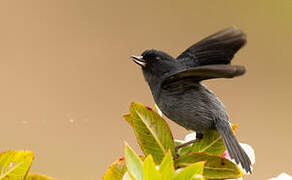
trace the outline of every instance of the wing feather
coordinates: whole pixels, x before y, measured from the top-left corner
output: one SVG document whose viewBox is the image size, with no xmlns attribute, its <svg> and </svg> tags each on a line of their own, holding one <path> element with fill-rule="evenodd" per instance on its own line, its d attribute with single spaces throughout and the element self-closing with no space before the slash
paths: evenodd
<svg viewBox="0 0 292 180">
<path fill-rule="evenodd" d="M 175 73 L 169 75 L 162 83 L 162 85 L 167 85 L 172 83 L 173 82 L 184 79 L 189 79 L 193 81 L 194 82 L 198 81 L 197 82 L 208 79 L 219 78 L 232 78 L 243 75 L 245 72 L 245 68 L 244 66 L 236 65 L 226 65 L 221 64 L 217 65 L 209 65 L 194 67 L 175 72 Z"/>
<path fill-rule="evenodd" d="M 193 45 L 187 49 L 180 55 L 176 59 L 180 61 L 188 66 L 195 66 L 215 64 L 229 64 L 231 61 L 235 53 L 242 47 L 246 44 L 246 34 L 237 28 L 235 27 L 231 27 L 220 31 L 204 39 Z"/>
</svg>

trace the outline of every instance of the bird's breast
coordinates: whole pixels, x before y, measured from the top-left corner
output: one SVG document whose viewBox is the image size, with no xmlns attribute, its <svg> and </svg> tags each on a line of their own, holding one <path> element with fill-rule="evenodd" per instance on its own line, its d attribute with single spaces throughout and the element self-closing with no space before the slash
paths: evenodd
<svg viewBox="0 0 292 180">
<path fill-rule="evenodd" d="M 166 89 L 162 89 L 160 93 L 158 98 L 154 99 L 156 103 L 162 112 L 170 119 L 174 121 L 187 129 L 191 129 L 197 131 L 203 131 L 207 129 L 213 128 L 215 119 L 228 119 L 225 108 L 219 99 L 209 90 L 204 86 L 198 83 L 193 83 L 193 85 L 188 84 L 187 89 L 185 85 L 178 84 L 170 86 Z"/>
</svg>

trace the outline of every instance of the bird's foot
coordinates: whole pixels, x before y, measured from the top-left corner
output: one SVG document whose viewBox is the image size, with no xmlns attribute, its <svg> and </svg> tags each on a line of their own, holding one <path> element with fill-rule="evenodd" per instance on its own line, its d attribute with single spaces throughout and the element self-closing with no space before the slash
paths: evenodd
<svg viewBox="0 0 292 180">
<path fill-rule="evenodd" d="M 202 133 L 198 133 L 197 131 L 196 135 L 196 139 L 189 141 L 185 143 L 179 145 L 175 147 L 175 154 L 177 159 L 179 156 L 178 152 L 180 148 L 187 146 L 196 142 L 201 142 L 199 141 L 203 138 L 203 134 Z"/>
</svg>

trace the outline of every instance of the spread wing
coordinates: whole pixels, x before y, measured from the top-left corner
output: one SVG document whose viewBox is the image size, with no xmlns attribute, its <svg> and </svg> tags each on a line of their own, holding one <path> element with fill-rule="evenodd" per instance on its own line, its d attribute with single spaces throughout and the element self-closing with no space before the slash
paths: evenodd
<svg viewBox="0 0 292 180">
<path fill-rule="evenodd" d="M 184 64 L 188 66 L 195 66 L 215 64 L 229 64 L 232 59 L 234 55 L 246 42 L 246 35 L 240 30 L 235 27 L 231 27 L 220 31 L 204 39 L 195 44 L 190 47 L 177 57 L 177 60 L 181 61 Z"/>
<path fill-rule="evenodd" d="M 221 64 L 217 64 L 215 65 L 209 65 L 194 67 L 189 68 L 181 70 L 169 75 L 162 83 L 162 86 L 168 85 L 172 83 L 173 82 L 184 79 L 188 79 L 194 82 L 208 79 L 219 78 L 231 78 L 245 74 L 245 70 L 244 66 L 236 65 L 232 65 L 226 64 L 228 65 Z"/>
</svg>

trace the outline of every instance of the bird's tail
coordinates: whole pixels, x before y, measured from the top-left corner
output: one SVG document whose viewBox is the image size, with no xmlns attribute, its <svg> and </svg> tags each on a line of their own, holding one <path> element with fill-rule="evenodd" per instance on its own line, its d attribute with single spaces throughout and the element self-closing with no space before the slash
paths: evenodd
<svg viewBox="0 0 292 180">
<path fill-rule="evenodd" d="M 216 122 L 216 127 L 221 136 L 225 146 L 226 147 L 230 157 L 235 160 L 236 163 L 241 165 L 245 170 L 247 172 L 251 173 L 251 162 L 249 158 L 246 153 L 239 144 L 236 138 L 233 133 L 230 124 L 229 126 L 229 122 L 220 120 Z"/>
</svg>

